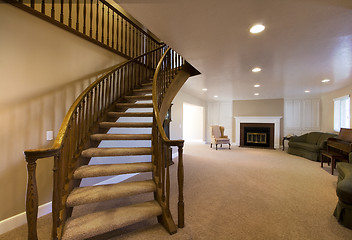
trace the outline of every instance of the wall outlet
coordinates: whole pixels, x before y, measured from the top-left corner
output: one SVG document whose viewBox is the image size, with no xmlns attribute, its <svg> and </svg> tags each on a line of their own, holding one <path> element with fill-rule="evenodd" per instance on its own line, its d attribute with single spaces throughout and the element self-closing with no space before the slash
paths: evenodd
<svg viewBox="0 0 352 240">
<path fill-rule="evenodd" d="M 50 141 L 53 140 L 53 131 L 46 131 L 46 140 Z"/>
</svg>

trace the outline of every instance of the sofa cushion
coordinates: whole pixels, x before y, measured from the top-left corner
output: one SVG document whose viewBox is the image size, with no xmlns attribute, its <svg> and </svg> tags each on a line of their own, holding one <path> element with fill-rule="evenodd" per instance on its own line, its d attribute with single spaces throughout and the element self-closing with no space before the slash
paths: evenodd
<svg viewBox="0 0 352 240">
<path fill-rule="evenodd" d="M 318 152 L 320 151 L 320 147 L 317 145 L 308 143 L 300 142 L 289 142 L 289 147 L 298 148 L 306 150 L 313 152 Z"/>
<path fill-rule="evenodd" d="M 316 144 L 317 144 L 317 143 L 319 139 L 322 134 L 321 132 L 310 132 L 312 133 L 308 133 L 307 138 L 307 143 Z"/>
</svg>

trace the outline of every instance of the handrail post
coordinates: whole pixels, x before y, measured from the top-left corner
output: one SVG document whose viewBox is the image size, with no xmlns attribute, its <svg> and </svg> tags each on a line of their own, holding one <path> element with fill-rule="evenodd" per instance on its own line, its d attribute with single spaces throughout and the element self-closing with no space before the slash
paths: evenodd
<svg viewBox="0 0 352 240">
<path fill-rule="evenodd" d="M 37 234 L 37 226 L 38 204 L 38 193 L 36 179 L 36 162 L 37 158 L 33 157 L 26 157 L 27 164 L 28 178 L 27 186 L 26 205 L 26 213 L 28 225 L 28 239 L 31 240 L 36 240 L 38 239 Z"/>
<path fill-rule="evenodd" d="M 184 177 L 183 158 L 183 145 L 179 146 L 178 147 L 178 182 L 179 192 L 178 211 L 178 226 L 179 228 L 183 228 L 184 226 L 184 200 L 183 193 Z"/>
</svg>

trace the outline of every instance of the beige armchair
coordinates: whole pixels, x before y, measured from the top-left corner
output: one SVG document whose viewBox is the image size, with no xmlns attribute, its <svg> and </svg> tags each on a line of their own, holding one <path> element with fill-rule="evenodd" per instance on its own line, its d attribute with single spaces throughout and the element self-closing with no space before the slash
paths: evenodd
<svg viewBox="0 0 352 240">
<path fill-rule="evenodd" d="M 212 125 L 214 126 L 210 126 L 211 130 L 211 142 L 210 146 L 212 149 L 212 145 L 215 144 L 217 151 L 217 146 L 219 143 L 221 148 L 222 146 L 222 144 L 228 144 L 230 150 L 231 143 L 230 145 L 230 140 L 227 135 L 226 137 L 224 134 L 224 127 L 222 126 L 216 125 Z"/>
</svg>

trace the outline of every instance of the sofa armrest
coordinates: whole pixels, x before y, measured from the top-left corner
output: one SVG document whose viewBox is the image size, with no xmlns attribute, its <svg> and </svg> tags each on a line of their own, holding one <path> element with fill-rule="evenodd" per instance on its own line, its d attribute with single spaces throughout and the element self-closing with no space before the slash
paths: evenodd
<svg viewBox="0 0 352 240">
<path fill-rule="evenodd" d="M 305 135 L 297 136 L 292 136 L 289 141 L 292 142 L 290 141 L 295 142 L 305 142 L 307 138 L 307 134 L 303 134 Z"/>
<path fill-rule="evenodd" d="M 319 148 L 322 149 L 326 150 L 327 148 L 327 140 L 323 140 L 325 141 L 321 141 L 319 145 Z"/>
</svg>

